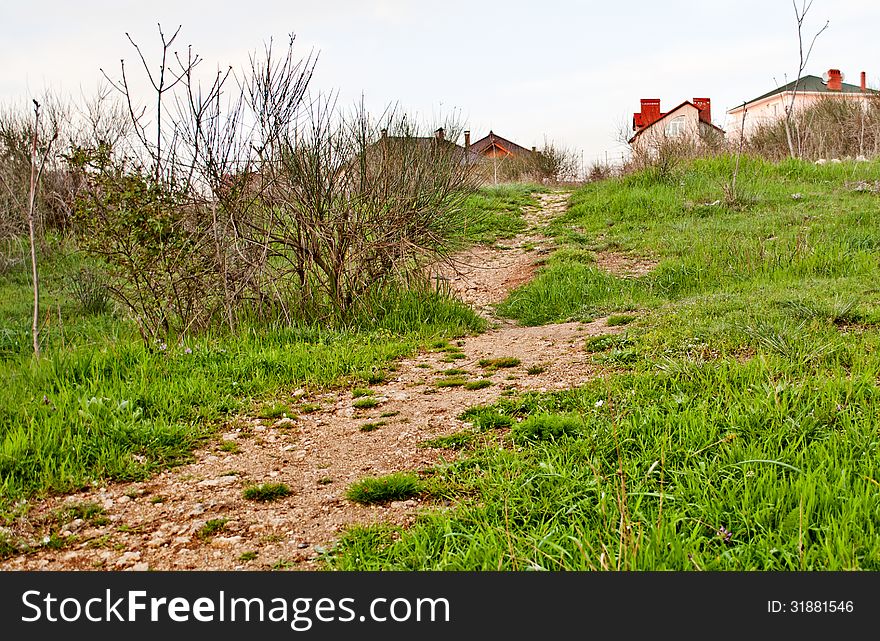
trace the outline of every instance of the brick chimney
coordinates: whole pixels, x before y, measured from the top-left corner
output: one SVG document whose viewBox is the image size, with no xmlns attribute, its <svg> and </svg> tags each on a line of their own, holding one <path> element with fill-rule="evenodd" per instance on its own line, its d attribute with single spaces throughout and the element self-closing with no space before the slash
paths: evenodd
<svg viewBox="0 0 880 641">
<path fill-rule="evenodd" d="M 642 127 L 647 127 L 661 118 L 660 106 L 660 99 L 641 99 L 641 105 Z"/>
<path fill-rule="evenodd" d="M 699 119 L 704 122 L 711 124 L 711 103 L 709 98 L 697 98 L 693 98 L 693 103 L 699 111 Z"/>
<path fill-rule="evenodd" d="M 866 72 L 862 71 L 860 75 L 860 87 L 862 92 L 866 92 L 867 88 L 866 83 Z"/>
<path fill-rule="evenodd" d="M 469 130 L 465 130 L 464 133 L 464 145 L 465 149 L 469 149 L 471 142 L 471 133 Z"/>
<path fill-rule="evenodd" d="M 436 139 L 440 141 L 444 140 L 445 138 L 445 132 L 444 128 L 440 127 L 434 133 Z"/>
<path fill-rule="evenodd" d="M 841 73 L 839 69 L 829 69 L 827 73 L 828 77 L 827 83 L 827 87 L 829 91 L 842 91 L 842 78 Z"/>
</svg>

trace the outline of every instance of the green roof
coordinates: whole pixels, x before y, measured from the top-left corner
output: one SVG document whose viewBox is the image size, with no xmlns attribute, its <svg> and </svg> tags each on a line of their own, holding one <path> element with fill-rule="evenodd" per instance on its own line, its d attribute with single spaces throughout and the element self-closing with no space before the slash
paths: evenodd
<svg viewBox="0 0 880 641">
<path fill-rule="evenodd" d="M 793 81 L 747 102 L 744 104 L 750 104 L 774 95 L 783 93 L 789 91 L 794 91 L 796 83 L 798 92 L 811 92 L 837 94 L 842 93 L 861 93 L 862 91 L 860 86 L 845 83 L 841 83 L 841 89 L 838 91 L 829 90 L 822 78 L 812 75 L 802 76 L 799 81 Z M 874 90 L 868 89 L 869 92 L 874 93 Z"/>
</svg>

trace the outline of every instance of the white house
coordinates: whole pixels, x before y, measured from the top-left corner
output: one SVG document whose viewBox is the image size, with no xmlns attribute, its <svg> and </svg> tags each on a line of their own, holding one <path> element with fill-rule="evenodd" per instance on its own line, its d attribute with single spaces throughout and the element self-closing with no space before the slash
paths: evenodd
<svg viewBox="0 0 880 641">
<path fill-rule="evenodd" d="M 660 99 L 641 99 L 641 111 L 633 114 L 633 126 L 634 134 L 628 141 L 635 152 L 647 152 L 658 149 L 662 142 L 671 139 L 681 140 L 687 139 L 696 144 L 700 144 L 709 138 L 723 137 L 725 131 L 711 123 L 711 103 L 709 98 L 694 98 L 693 101 L 685 101 L 666 113 L 660 111 Z"/>
<path fill-rule="evenodd" d="M 791 82 L 751 100 L 728 111 L 726 129 L 734 138 L 739 138 L 741 129 L 747 138 L 763 125 L 770 124 L 785 117 L 786 109 L 791 105 L 794 111 L 799 111 L 829 97 L 858 101 L 867 106 L 869 98 L 878 92 L 866 87 L 866 74 L 862 71 L 860 85 L 843 83 L 844 75 L 837 69 L 830 69 L 822 78 L 812 75 L 802 76 L 800 80 Z"/>
</svg>

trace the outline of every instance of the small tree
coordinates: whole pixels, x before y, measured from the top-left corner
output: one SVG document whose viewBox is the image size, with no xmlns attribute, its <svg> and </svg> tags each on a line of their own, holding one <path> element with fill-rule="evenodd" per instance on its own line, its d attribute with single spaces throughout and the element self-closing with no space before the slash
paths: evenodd
<svg viewBox="0 0 880 641">
<path fill-rule="evenodd" d="M 794 158 L 800 156 L 800 138 L 798 134 L 798 146 L 796 150 L 793 138 L 795 104 L 803 72 L 807 65 L 814 45 L 817 39 L 829 26 L 830 22 L 826 20 L 824 26 L 815 33 L 806 51 L 804 49 L 804 42 L 803 31 L 805 18 L 811 7 L 813 0 L 802 0 L 799 8 L 796 0 L 792 0 L 797 26 L 799 59 L 799 63 L 797 75 L 789 103 L 784 107 L 785 115 L 784 119 L 786 136 L 790 157 Z"/>
</svg>

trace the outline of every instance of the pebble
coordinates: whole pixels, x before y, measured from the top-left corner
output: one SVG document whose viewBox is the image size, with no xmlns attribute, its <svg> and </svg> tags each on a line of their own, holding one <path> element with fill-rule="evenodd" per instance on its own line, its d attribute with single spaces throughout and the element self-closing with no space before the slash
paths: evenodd
<svg viewBox="0 0 880 641">
<path fill-rule="evenodd" d="M 116 502 L 116 503 L 121 504 L 123 504 L 131 501 L 130 497 L 126 495 L 124 495 L 118 498 Z"/>
<path fill-rule="evenodd" d="M 216 546 L 227 547 L 231 547 L 238 544 L 242 541 L 242 536 L 238 535 L 237 536 L 225 537 L 214 537 L 212 540 L 212 544 Z"/>
<path fill-rule="evenodd" d="M 133 565 L 131 569 L 133 571 L 140 572 L 149 571 L 149 564 L 145 562 L 140 562 Z"/>
<path fill-rule="evenodd" d="M 139 561 L 141 557 L 141 553 L 137 551 L 130 551 L 122 554 L 115 562 L 114 566 L 120 567 L 136 561 Z"/>
<path fill-rule="evenodd" d="M 229 485 L 235 483 L 237 477 L 233 475 L 227 475 L 212 479 L 206 479 L 200 482 L 196 485 L 203 487 L 212 487 Z"/>
<path fill-rule="evenodd" d="M 283 417 L 276 422 L 273 427 L 277 428 L 281 428 L 290 427 L 296 424 L 295 420 L 289 417 Z"/>
</svg>

